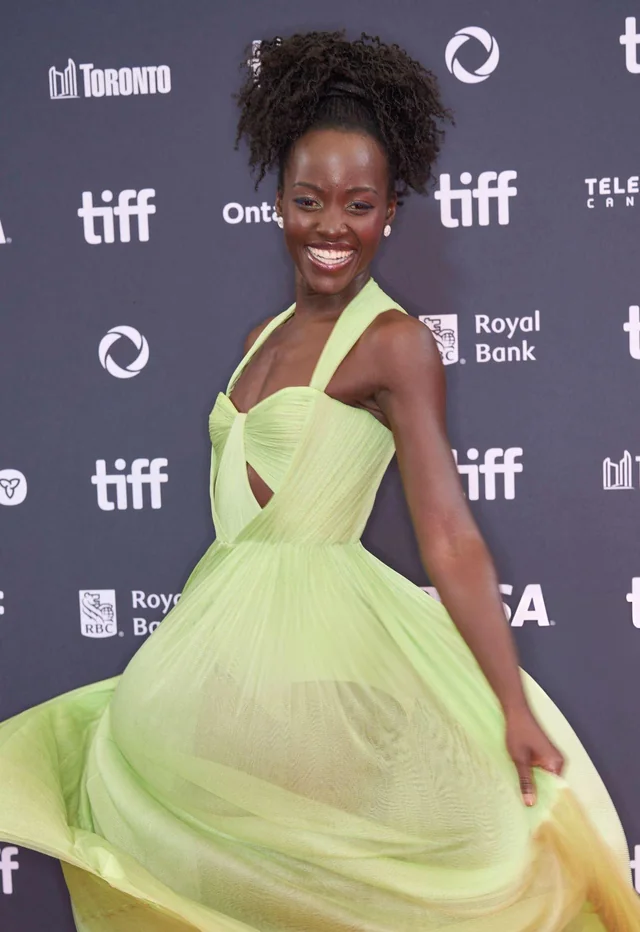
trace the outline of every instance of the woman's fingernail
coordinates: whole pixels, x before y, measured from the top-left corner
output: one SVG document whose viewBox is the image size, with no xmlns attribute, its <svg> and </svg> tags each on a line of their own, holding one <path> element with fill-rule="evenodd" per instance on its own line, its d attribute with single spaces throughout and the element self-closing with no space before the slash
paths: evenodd
<svg viewBox="0 0 640 932">
<path fill-rule="evenodd" d="M 528 793 L 524 793 L 524 800 L 526 805 L 529 806 L 533 806 L 535 802 L 535 798 L 533 794 Z"/>
</svg>

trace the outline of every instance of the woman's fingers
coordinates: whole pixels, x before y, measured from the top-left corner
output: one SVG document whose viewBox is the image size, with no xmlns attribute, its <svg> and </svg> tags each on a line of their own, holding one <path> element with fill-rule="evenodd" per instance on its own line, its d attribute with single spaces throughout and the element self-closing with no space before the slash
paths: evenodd
<svg viewBox="0 0 640 932">
<path fill-rule="evenodd" d="M 513 761 L 516 766 L 519 778 L 521 793 L 526 806 L 533 806 L 536 801 L 536 791 L 532 768 L 528 757 Z"/>
<path fill-rule="evenodd" d="M 561 775 L 564 768 L 564 759 L 561 753 L 556 750 L 554 753 L 542 761 L 537 765 L 549 772 L 559 776 Z"/>
</svg>

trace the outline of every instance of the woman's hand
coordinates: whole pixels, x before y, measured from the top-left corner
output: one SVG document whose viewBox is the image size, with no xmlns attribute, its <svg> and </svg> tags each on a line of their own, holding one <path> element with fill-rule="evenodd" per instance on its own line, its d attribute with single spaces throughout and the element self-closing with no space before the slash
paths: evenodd
<svg viewBox="0 0 640 932">
<path fill-rule="evenodd" d="M 557 775 L 561 775 L 564 765 L 563 756 L 545 734 L 528 707 L 524 707 L 506 713 L 506 746 L 518 772 L 523 799 L 526 805 L 533 806 L 536 801 L 536 791 L 532 768 L 537 766 Z"/>
</svg>

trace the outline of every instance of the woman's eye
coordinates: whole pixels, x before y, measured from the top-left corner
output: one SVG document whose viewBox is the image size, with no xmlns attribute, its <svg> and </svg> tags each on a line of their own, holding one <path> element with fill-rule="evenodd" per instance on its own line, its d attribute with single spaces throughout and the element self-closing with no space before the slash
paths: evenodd
<svg viewBox="0 0 640 932">
<path fill-rule="evenodd" d="M 312 208 L 318 206 L 318 201 L 314 198 L 305 196 L 302 196 L 294 199 L 294 201 L 298 206 L 305 208 Z M 348 205 L 349 209 L 356 212 L 365 212 L 372 209 L 372 205 L 365 202 L 353 202 Z"/>
</svg>

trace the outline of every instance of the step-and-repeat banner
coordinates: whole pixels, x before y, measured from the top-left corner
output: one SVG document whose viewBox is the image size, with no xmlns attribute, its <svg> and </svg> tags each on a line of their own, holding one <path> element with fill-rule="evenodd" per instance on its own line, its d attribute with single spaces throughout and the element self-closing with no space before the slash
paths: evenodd
<svg viewBox="0 0 640 932">
<path fill-rule="evenodd" d="M 435 333 L 447 368 L 451 440 L 469 501 L 496 559 L 506 613 L 525 667 L 564 710 L 603 776 L 623 819 L 640 889 L 640 747 L 637 686 L 640 673 L 640 287 L 638 254 L 640 206 L 640 3 L 630 0 L 544 2 L 404 0 L 349 6 L 338 0 L 226 4 L 207 1 L 13 2 L 0 16 L 0 720 L 74 687 L 117 674 L 176 602 L 187 575 L 213 536 L 209 500 L 207 415 L 239 359 L 248 329 L 292 302 L 293 271 L 273 214 L 274 178 L 255 191 L 243 150 L 233 151 L 239 67 L 247 44 L 275 34 L 346 27 L 353 39 L 362 31 L 399 44 L 436 73 L 457 125 L 449 129 L 431 197 L 408 197 L 373 271 L 381 286 Z M 73 923 L 58 862 L 0 841 L 0 918 L 6 932 L 71 931 Z M 416 584 L 427 587 L 394 462 L 385 478 L 363 543 Z"/>
</svg>

